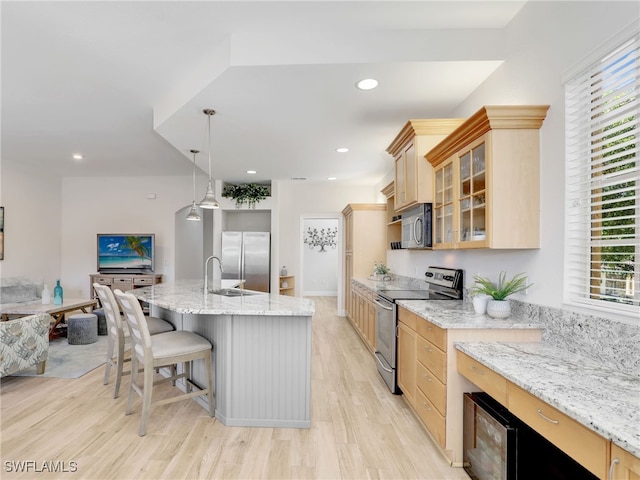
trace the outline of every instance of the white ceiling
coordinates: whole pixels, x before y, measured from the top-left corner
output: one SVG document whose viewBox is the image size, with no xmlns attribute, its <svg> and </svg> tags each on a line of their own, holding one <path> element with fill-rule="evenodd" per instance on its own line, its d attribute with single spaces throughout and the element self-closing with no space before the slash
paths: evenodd
<svg viewBox="0 0 640 480">
<path fill-rule="evenodd" d="M 21 162 L 61 176 L 190 175 L 190 148 L 199 149 L 198 166 L 207 171 L 207 117 L 201 110 L 212 107 L 213 177 L 233 182 L 260 181 L 298 177 L 321 181 L 332 175 L 342 180 L 376 183 L 393 164 L 385 149 L 408 119 L 445 117 L 499 66 L 506 54 L 502 30 L 526 2 L 394 1 L 292 1 L 98 2 L 1 2 L 2 161 Z M 381 85 L 368 93 L 355 88 L 356 80 L 375 76 Z M 334 152 L 341 145 L 351 148 L 345 155 Z M 84 154 L 82 162 L 70 158 L 76 152 Z M 252 177 L 244 172 L 251 168 L 259 172 Z"/>
</svg>

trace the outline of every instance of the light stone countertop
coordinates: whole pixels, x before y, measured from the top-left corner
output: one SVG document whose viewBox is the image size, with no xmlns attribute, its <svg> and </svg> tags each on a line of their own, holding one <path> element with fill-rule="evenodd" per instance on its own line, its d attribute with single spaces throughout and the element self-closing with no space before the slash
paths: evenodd
<svg viewBox="0 0 640 480">
<path fill-rule="evenodd" d="M 458 342 L 455 347 L 570 417 L 634 455 L 640 458 L 640 377 L 615 371 L 587 358 L 579 356 L 544 343 L 504 343 L 484 342 L 480 343 Z"/>
<path fill-rule="evenodd" d="M 180 280 L 172 283 L 162 283 L 129 291 L 140 300 L 165 309 L 185 314 L 226 315 L 296 316 L 312 316 L 315 311 L 314 301 L 297 297 L 259 292 L 253 295 L 248 295 L 227 297 L 210 293 L 203 295 L 203 280 Z M 229 284 L 225 280 L 210 282 L 209 289 L 229 288 Z"/>
</svg>

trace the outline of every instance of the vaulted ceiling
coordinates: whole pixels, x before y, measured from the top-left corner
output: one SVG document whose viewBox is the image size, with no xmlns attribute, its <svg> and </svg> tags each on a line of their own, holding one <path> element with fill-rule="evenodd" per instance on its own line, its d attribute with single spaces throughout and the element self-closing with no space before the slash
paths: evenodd
<svg viewBox="0 0 640 480">
<path fill-rule="evenodd" d="M 35 166 L 42 171 L 61 176 L 190 175 L 191 148 L 201 150 L 196 162 L 206 173 L 209 154 L 205 108 L 217 110 L 211 120 L 213 177 L 232 182 L 261 181 L 299 177 L 321 182 L 332 176 L 345 181 L 375 183 L 393 166 L 385 149 L 408 119 L 446 117 L 501 64 L 506 54 L 503 29 L 526 2 L 444 1 L 294 1 L 95 2 L 1 2 L 2 42 L 2 161 Z M 378 88 L 368 91 L 357 90 L 354 83 L 369 76 L 379 80 Z M 349 147 L 348 153 L 336 153 L 338 147 Z M 71 158 L 75 152 L 84 155 L 82 161 Z"/>
</svg>

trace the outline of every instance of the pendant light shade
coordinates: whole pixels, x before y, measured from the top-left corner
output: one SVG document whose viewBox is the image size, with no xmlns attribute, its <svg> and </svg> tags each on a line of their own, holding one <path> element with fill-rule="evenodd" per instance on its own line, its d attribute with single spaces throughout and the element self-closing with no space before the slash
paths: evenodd
<svg viewBox="0 0 640 480">
<path fill-rule="evenodd" d="M 189 150 L 193 155 L 193 199 L 191 208 L 187 216 L 186 215 L 186 220 L 195 221 L 200 221 L 201 219 L 200 215 L 199 215 L 195 201 L 195 187 L 196 165 L 196 154 L 200 152 L 197 150 Z"/>
<path fill-rule="evenodd" d="M 203 113 L 208 116 L 208 157 L 209 175 L 209 179 L 206 194 L 199 204 L 200 207 L 206 209 L 215 209 L 219 208 L 219 204 L 215 197 L 212 178 L 211 163 L 212 148 L 211 139 L 211 116 L 215 115 L 215 110 L 211 109 L 204 109 Z"/>
</svg>

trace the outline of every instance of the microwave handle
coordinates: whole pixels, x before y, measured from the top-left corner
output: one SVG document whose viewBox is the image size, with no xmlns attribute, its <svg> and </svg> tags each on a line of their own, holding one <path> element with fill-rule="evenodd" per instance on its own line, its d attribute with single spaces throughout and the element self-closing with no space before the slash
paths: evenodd
<svg viewBox="0 0 640 480">
<path fill-rule="evenodd" d="M 419 224 L 423 224 L 423 222 L 422 218 L 418 216 L 414 221 L 413 229 L 413 233 L 414 241 L 416 245 L 422 245 L 424 239 L 421 237 L 424 237 L 423 226 L 418 227 Z M 419 234 L 421 238 L 417 238 Z"/>
</svg>

